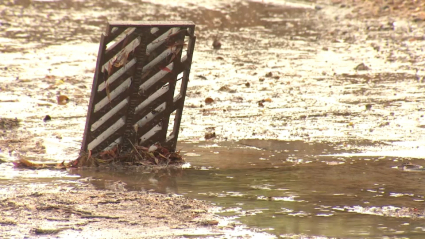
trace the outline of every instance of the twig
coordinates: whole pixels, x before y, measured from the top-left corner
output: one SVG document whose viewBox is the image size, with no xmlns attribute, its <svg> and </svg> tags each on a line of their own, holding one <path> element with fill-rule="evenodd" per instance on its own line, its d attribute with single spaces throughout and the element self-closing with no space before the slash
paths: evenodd
<svg viewBox="0 0 425 239">
<path fill-rule="evenodd" d="M 130 139 L 127 139 L 130 143 L 138 155 L 140 156 L 141 160 L 143 160 L 143 157 L 138 151 L 134 145 L 131 141 Z M 141 162 L 142 165 L 146 165 L 144 164 Z"/>
</svg>

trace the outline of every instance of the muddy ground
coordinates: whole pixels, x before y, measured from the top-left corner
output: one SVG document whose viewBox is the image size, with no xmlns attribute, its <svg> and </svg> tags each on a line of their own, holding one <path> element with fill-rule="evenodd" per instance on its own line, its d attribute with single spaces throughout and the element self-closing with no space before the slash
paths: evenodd
<svg viewBox="0 0 425 239">
<path fill-rule="evenodd" d="M 420 1 L 366 2 L 336 0 L 292 4 L 275 1 L 233 1 L 226 3 L 211 1 L 212 5 L 182 1 L 183 8 L 178 8 L 167 2 L 161 5 L 150 3 L 140 6 L 133 2 L 95 1 L 83 2 L 63 1 L 64 5 L 39 1 L 10 1 L 0 4 L 0 52 L 0 116 L 0 148 L 6 165 L 21 154 L 36 160 L 71 160 L 77 156 L 81 141 L 100 33 L 106 20 L 140 20 L 139 12 L 145 12 L 144 20 L 189 19 L 197 24 L 197 42 L 180 136 L 180 140 L 190 142 L 204 141 L 206 133 L 214 132 L 216 136 L 212 141 L 236 140 L 253 138 L 338 143 L 342 149 L 378 151 L 389 148 L 395 150 L 418 148 L 423 150 L 425 123 L 424 113 L 425 71 L 424 5 Z M 207 203 L 175 196 L 141 192 L 128 192 L 119 182 L 114 190 L 98 191 L 87 181 L 76 181 L 75 186 L 63 186 L 52 182 L 29 184 L 10 183 L 1 181 L 1 234 L 10 237 L 34 236 L 49 233 L 59 236 L 115 237 L 119 231 L 121 237 L 180 237 L 194 235 L 231 236 L 238 228 L 211 214 L 212 208 Z M 71 101 L 65 105 L 58 105 L 56 99 L 59 94 L 67 95 Z M 221 50 L 214 50 L 211 45 L 216 36 L 222 43 Z M 237 235 L 251 237 L 255 232 L 244 231 Z M 118 6 L 129 15 L 118 14 L 113 8 Z M 206 98 L 211 98 L 214 102 L 206 103 Z M 52 116 L 50 121 L 46 120 L 46 115 Z"/>
<path fill-rule="evenodd" d="M 96 190 L 92 185 L 87 184 L 86 180 L 76 181 L 74 185 L 62 185 L 58 183 L 53 183 L 25 185 L 8 185 L 8 190 L 1 189 L 2 194 L 0 200 L 1 210 L 0 214 L 1 236 L 5 238 L 22 238 L 28 236 L 79 238 L 152 238 L 222 236 L 234 234 L 241 227 L 233 222 L 227 223 L 212 215 L 211 206 L 202 201 L 192 200 L 177 195 L 152 193 L 148 192 L 126 191 L 121 182 L 115 182 L 111 190 Z M 239 234 L 249 236 L 249 232 Z"/>
</svg>

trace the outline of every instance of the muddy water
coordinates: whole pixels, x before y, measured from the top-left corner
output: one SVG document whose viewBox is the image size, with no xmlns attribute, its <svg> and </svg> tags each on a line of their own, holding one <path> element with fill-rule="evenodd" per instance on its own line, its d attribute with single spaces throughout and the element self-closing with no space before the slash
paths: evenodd
<svg viewBox="0 0 425 239">
<path fill-rule="evenodd" d="M 205 143 L 180 145 L 193 167 L 189 169 L 166 169 L 153 172 L 117 169 L 107 172 L 79 171 L 74 173 L 90 178 L 91 182 L 100 188 L 105 188 L 118 190 L 122 187 L 132 190 L 142 190 L 166 193 L 175 193 L 213 202 L 220 208 L 220 214 L 229 216 L 248 225 L 278 236 L 318 236 L 350 238 L 393 236 L 398 237 L 420 238 L 424 236 L 423 216 L 414 215 L 414 210 L 423 211 L 425 191 L 421 186 L 425 181 L 425 172 L 405 172 L 391 167 L 401 164 L 399 157 L 361 157 L 325 156 L 325 154 L 342 154 L 336 147 L 323 144 L 306 144 L 302 142 L 244 140 L 238 143 L 223 143 L 217 144 Z M 419 159 L 413 163 L 423 163 Z"/>
<path fill-rule="evenodd" d="M 74 159 L 79 152 L 100 35 L 107 20 L 193 20 L 197 25 L 197 41 L 180 136 L 180 147 L 192 165 L 192 169 L 152 172 L 132 171 L 123 174 L 118 168 L 113 173 L 32 171 L 13 169 L 11 162 L 0 164 L 1 185 L 52 180 L 70 180 L 77 175 L 93 178 L 92 182 L 100 187 L 117 187 L 116 181 L 120 180 L 130 189 L 177 193 L 216 202 L 224 212 L 251 226 L 257 226 L 276 235 L 295 235 L 350 237 L 380 236 L 421 237 L 423 232 L 422 219 L 412 220 L 402 207 L 423 209 L 422 173 L 405 172 L 390 168 L 406 160 L 421 164 L 425 149 L 424 84 L 425 70 L 423 26 L 400 19 L 351 19 L 349 9 L 320 2 L 320 11 L 311 2 L 257 1 L 179 1 L 179 6 L 171 1 L 81 1 L 67 0 L 59 1 L 16 0 L 0 2 L 0 117 L 20 119 L 20 126 L 0 130 L 0 148 L 7 162 L 19 153 L 41 161 L 51 160 L 58 161 Z M 55 98 L 59 93 L 70 97 L 68 105 L 58 105 Z M 203 140 L 206 131 L 214 131 L 217 136 L 212 142 Z M 215 37 L 223 44 L 219 51 L 210 47 Z M 207 97 L 214 99 L 214 104 L 204 104 Z M 46 115 L 51 116 L 51 121 L 43 122 Z M 362 63 L 368 67 L 358 67 Z"/>
</svg>

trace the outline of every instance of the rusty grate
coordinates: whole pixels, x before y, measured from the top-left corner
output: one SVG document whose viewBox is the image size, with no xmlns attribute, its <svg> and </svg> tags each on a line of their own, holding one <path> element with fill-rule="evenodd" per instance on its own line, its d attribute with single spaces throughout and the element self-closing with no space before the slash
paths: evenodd
<svg viewBox="0 0 425 239">
<path fill-rule="evenodd" d="M 108 24 L 106 33 L 102 35 L 100 45 L 82 145 L 82 151 L 90 150 L 94 153 L 109 149 L 119 144 L 122 150 L 132 149 L 132 143 L 147 146 L 157 142 L 171 150 L 175 150 L 179 131 L 195 42 L 194 30 L 195 26 L 193 22 L 185 21 L 173 21 L 145 22 L 112 22 Z"/>
</svg>

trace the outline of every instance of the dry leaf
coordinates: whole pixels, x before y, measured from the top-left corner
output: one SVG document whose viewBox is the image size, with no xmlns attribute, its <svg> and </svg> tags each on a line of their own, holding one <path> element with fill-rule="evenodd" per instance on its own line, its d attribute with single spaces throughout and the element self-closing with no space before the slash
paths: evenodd
<svg viewBox="0 0 425 239">
<path fill-rule="evenodd" d="M 116 55 L 116 56 L 113 62 L 113 66 L 117 67 L 117 68 L 122 66 L 126 64 L 128 61 L 128 57 L 130 53 L 131 52 L 126 52 L 124 48 L 123 51 Z"/>
<path fill-rule="evenodd" d="M 160 67 L 160 69 L 164 71 L 172 73 L 171 72 L 171 70 L 169 68 L 165 67 Z"/>
<path fill-rule="evenodd" d="M 56 86 L 59 85 L 63 84 L 65 82 L 63 80 L 59 79 L 60 80 L 56 80 L 55 84 Z"/>
<path fill-rule="evenodd" d="M 111 99 L 109 85 L 108 81 L 106 81 L 105 88 L 106 93 L 109 101 L 109 103 L 111 103 Z"/>
<path fill-rule="evenodd" d="M 69 102 L 69 98 L 67 96 L 63 95 L 59 95 L 58 97 L 57 95 L 57 103 L 60 105 L 65 105 Z"/>
<path fill-rule="evenodd" d="M 205 100 L 206 105 L 207 104 L 211 104 L 215 102 L 214 101 L 211 97 L 207 97 Z"/>
</svg>

